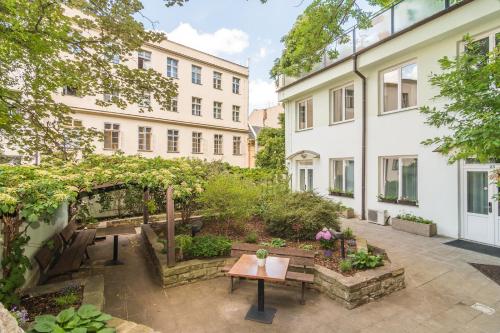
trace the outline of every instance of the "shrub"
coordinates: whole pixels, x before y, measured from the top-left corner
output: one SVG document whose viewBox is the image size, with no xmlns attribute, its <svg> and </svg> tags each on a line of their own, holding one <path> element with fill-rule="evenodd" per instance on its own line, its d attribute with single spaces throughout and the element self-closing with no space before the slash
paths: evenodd
<svg viewBox="0 0 500 333">
<path fill-rule="evenodd" d="M 79 297 L 77 294 L 73 293 L 70 293 L 68 294 L 56 297 L 54 300 L 57 305 L 62 306 L 67 306 L 75 304 L 79 299 Z"/>
<path fill-rule="evenodd" d="M 266 242 L 260 243 L 264 246 L 272 247 L 274 248 L 278 248 L 285 247 L 286 245 L 286 241 L 280 238 L 272 238 L 271 242 Z"/>
<path fill-rule="evenodd" d="M 184 258 L 184 254 L 189 253 L 189 250 L 192 244 L 193 238 L 189 235 L 178 235 L 176 236 L 175 237 L 175 244 L 177 249 L 178 247 L 179 251 L 179 256 L 182 260 Z"/>
<path fill-rule="evenodd" d="M 53 333 L 76 332 L 88 332 L 111 333 L 115 332 L 115 328 L 107 328 L 106 322 L 112 318 L 110 315 L 102 313 L 94 305 L 86 304 L 80 307 L 76 312 L 74 308 L 69 308 L 62 311 L 56 316 L 48 315 L 36 316 L 33 328 L 29 331 L 32 333 Z"/>
<path fill-rule="evenodd" d="M 432 224 L 433 222 L 434 221 L 430 220 L 420 217 L 416 216 L 412 214 L 400 214 L 395 217 L 399 219 L 415 222 L 417 223 L 428 224 Z"/>
<path fill-rule="evenodd" d="M 243 224 L 249 220 L 256 212 L 256 204 L 258 200 L 260 191 L 258 186 L 250 180 L 237 175 L 225 174 L 221 174 L 210 179 L 207 184 L 204 192 L 201 193 L 198 201 L 201 206 L 201 213 L 207 218 L 221 225 L 221 231 L 225 230 L 226 236 L 230 227 L 241 228 Z"/>
<path fill-rule="evenodd" d="M 352 262 L 349 260 L 342 260 L 339 265 L 340 270 L 343 272 L 348 272 L 352 270 Z"/>
<path fill-rule="evenodd" d="M 355 253 L 350 255 L 349 256 L 349 257 L 352 263 L 352 267 L 356 268 L 357 269 L 363 269 L 374 268 L 383 265 L 383 261 L 381 256 L 377 255 L 372 255 L 368 253 L 365 251 L 359 251 Z"/>
<path fill-rule="evenodd" d="M 349 228 L 347 228 L 343 231 L 343 235 L 344 239 L 348 240 L 353 239 L 355 238 L 354 234 L 351 228 L 347 227 Z"/>
<path fill-rule="evenodd" d="M 326 199 L 316 194 L 309 192 L 296 192 L 283 195 L 275 200 L 267 203 L 267 209 L 263 214 L 263 218 L 268 232 L 274 236 L 286 239 L 305 240 L 313 240 L 317 232 L 325 227 L 331 229 L 340 230 L 338 222 L 338 214 L 341 210 L 341 205 Z"/>
<path fill-rule="evenodd" d="M 188 251 L 188 255 L 193 258 L 204 258 L 211 257 L 226 256 L 230 254 L 231 248 L 231 242 L 228 238 L 221 236 L 205 235 L 207 236 L 197 236 L 192 239 L 192 243 Z"/>
<path fill-rule="evenodd" d="M 246 243 L 257 243 L 258 237 L 257 233 L 255 231 L 251 231 L 246 235 L 245 240 Z"/>
</svg>

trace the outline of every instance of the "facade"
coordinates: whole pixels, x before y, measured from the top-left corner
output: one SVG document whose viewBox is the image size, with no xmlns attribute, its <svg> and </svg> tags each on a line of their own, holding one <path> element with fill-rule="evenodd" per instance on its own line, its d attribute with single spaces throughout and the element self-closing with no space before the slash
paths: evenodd
<svg viewBox="0 0 500 333">
<path fill-rule="evenodd" d="M 258 150 L 259 144 L 257 139 L 261 129 L 265 127 L 277 128 L 281 127 L 279 119 L 281 114 L 284 114 L 284 110 L 281 105 L 277 105 L 272 107 L 261 109 L 254 109 L 249 116 L 248 121 L 249 130 L 248 151 L 248 166 L 251 168 L 255 167 L 255 161 Z"/>
<path fill-rule="evenodd" d="M 221 160 L 237 166 L 246 167 L 248 162 L 247 153 L 248 129 L 248 68 L 165 39 L 161 43 L 144 45 L 142 49 L 127 60 L 131 67 L 152 68 L 174 79 L 178 86 L 178 95 L 168 111 L 162 111 L 152 98 L 145 102 L 153 104 L 153 111 L 140 113 L 138 105 L 130 105 L 123 110 L 113 105 L 107 108 L 95 105 L 95 97 L 79 97 L 76 92 L 69 88 L 63 90 L 56 100 L 70 106 L 75 112 L 71 126 L 82 126 L 91 127 L 104 131 L 104 142 L 95 141 L 96 153 L 111 154 L 117 151 L 122 151 L 126 154 L 138 154 L 148 157 L 160 156 L 165 158 L 184 157 L 195 157 L 209 161 Z M 10 151 L 6 151 L 2 153 L 12 160 L 17 153 Z M 112 94 L 101 98 L 110 99 Z"/>
<path fill-rule="evenodd" d="M 471 160 L 449 165 L 447 159 L 433 148 L 421 145 L 422 140 L 442 134 L 445 129 L 438 129 L 427 126 L 423 115 L 419 113 L 419 107 L 426 105 L 440 107 L 447 101 L 432 99 L 439 92 L 427 82 L 431 74 L 440 71 L 438 60 L 444 56 L 454 57 L 463 49 L 462 36 L 469 34 L 486 48 L 491 49 L 500 42 L 500 2 L 495 0 L 457 1 L 403 1 L 374 18 L 373 27 L 366 31 L 351 30 L 355 43 L 340 50 L 340 59 L 323 61 L 314 71 L 300 78 L 280 77 L 278 85 L 279 99 L 285 107 L 287 164 L 294 190 L 313 190 L 352 207 L 361 218 L 368 218 L 368 211 L 386 211 L 388 216 L 394 217 L 400 213 L 410 213 L 430 219 L 437 223 L 438 234 L 500 246 L 500 232 L 499 203 L 493 199 L 499 189 L 487 179 L 493 169 L 499 168 L 500 164 L 478 164 Z"/>
</svg>

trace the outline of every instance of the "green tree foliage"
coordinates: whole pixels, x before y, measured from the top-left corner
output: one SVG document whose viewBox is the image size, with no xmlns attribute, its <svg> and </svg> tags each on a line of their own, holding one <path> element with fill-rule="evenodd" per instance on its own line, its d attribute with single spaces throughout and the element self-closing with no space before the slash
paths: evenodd
<svg viewBox="0 0 500 333">
<path fill-rule="evenodd" d="M 261 130 L 258 136 L 258 150 L 256 158 L 256 167 L 272 169 L 279 171 L 284 172 L 286 167 L 285 166 L 285 131 L 284 114 L 280 114 L 280 128 L 270 128 L 266 127 Z"/>
<path fill-rule="evenodd" d="M 442 72 L 431 76 L 430 83 L 439 90 L 439 94 L 435 97 L 435 101 L 445 100 L 444 104 L 439 107 L 423 106 L 420 110 L 427 118 L 427 124 L 439 128 L 446 128 L 445 134 L 424 141 L 424 145 L 436 145 L 441 153 L 448 156 L 450 163 L 467 158 L 476 158 L 481 162 L 486 163 L 491 160 L 500 158 L 500 50 L 498 46 L 492 51 L 487 53 L 481 52 L 479 44 L 472 42 L 470 38 L 466 36 L 467 51 L 452 59 L 445 57 L 439 60 Z"/>
<path fill-rule="evenodd" d="M 337 38 L 340 44 L 348 43 L 351 37 L 344 33 L 345 29 L 351 25 L 356 24 L 362 29 L 370 27 L 370 19 L 371 13 L 362 9 L 358 4 L 362 1 L 350 0 L 314 0 L 297 19 L 291 30 L 281 39 L 284 45 L 284 49 L 281 57 L 275 60 L 275 64 L 271 71 L 271 76 L 275 77 L 280 74 L 292 76 L 297 76 L 302 73 L 310 71 L 314 65 L 321 61 L 325 54 L 331 59 L 338 57 L 338 49 L 329 47 Z M 368 0 L 369 5 L 386 7 L 395 1 L 392 0 Z"/>
<path fill-rule="evenodd" d="M 0 135 L 7 139 L 7 144 L 18 148 L 23 153 L 32 154 L 37 151 L 47 154 L 60 154 L 67 159 L 76 146 L 86 154 L 93 149 L 93 139 L 99 134 L 94 128 L 72 128 L 67 126 L 72 114 L 71 108 L 53 98 L 65 87 L 75 88 L 79 96 L 95 97 L 95 103 L 102 106 L 115 105 L 123 109 L 130 104 L 139 104 L 148 93 L 164 110 L 176 92 L 178 86 L 170 79 L 152 69 L 144 70 L 128 66 L 135 60 L 136 52 L 146 43 L 160 42 L 164 38 L 163 34 L 145 30 L 142 24 L 134 19 L 143 7 L 139 0 L 56 1 L 49 0 L 1 0 L 0 5 Z M 103 94 L 118 91 L 120 96 L 108 102 L 102 99 Z M 140 111 L 152 111 L 151 106 L 145 106 Z"/>
</svg>

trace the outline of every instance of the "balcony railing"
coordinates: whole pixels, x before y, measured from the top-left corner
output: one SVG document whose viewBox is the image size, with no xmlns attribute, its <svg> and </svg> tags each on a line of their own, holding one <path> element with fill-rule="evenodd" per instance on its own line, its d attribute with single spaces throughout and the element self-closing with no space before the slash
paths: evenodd
<svg viewBox="0 0 500 333">
<path fill-rule="evenodd" d="M 354 54 L 365 48 L 378 42 L 382 41 L 399 32 L 414 25 L 423 20 L 461 2 L 463 0 L 404 0 L 397 1 L 390 7 L 375 13 L 371 20 L 371 27 L 367 29 L 361 29 L 354 27 L 344 32 L 349 36 L 349 42 L 341 44 L 336 39 L 328 48 L 338 50 L 338 58 L 331 59 L 325 54 L 322 61 L 313 66 L 312 70 L 297 77 L 292 77 L 281 75 L 277 78 L 276 83 L 278 88 L 286 86 L 301 78 L 317 71 Z"/>
</svg>

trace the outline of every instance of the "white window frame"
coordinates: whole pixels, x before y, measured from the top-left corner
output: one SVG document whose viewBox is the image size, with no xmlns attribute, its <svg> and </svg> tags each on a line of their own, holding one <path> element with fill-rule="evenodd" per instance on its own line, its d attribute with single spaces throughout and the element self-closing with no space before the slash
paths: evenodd
<svg viewBox="0 0 500 333">
<path fill-rule="evenodd" d="M 355 116 L 353 113 L 353 118 L 349 119 L 346 119 L 346 94 L 345 92 L 347 87 L 353 87 L 353 92 L 355 91 L 354 82 L 350 82 L 340 86 L 336 87 L 332 89 L 331 88 L 329 92 L 330 106 L 330 125 L 343 123 L 347 122 L 351 122 L 355 120 Z M 339 90 L 343 91 L 342 92 L 342 120 L 336 121 L 334 119 L 335 110 L 334 109 L 334 92 Z M 355 97 L 353 94 L 353 109 L 355 114 Z"/>
<path fill-rule="evenodd" d="M 303 99 L 296 102 L 296 131 L 303 131 L 312 129 L 314 126 L 314 102 L 312 97 L 308 97 L 308 98 Z M 305 119 L 304 124 L 305 122 L 305 126 L 304 128 L 300 128 L 300 104 L 304 102 L 305 108 Z M 313 106 L 312 115 L 312 124 L 308 124 L 307 119 L 308 105 L 307 101 L 311 100 L 312 108 Z"/>
<path fill-rule="evenodd" d="M 178 129 L 168 129 L 167 132 L 167 153 L 179 153 L 179 138 L 180 138 Z"/>
<path fill-rule="evenodd" d="M 195 84 L 201 85 L 202 84 L 201 80 L 202 80 L 202 66 L 192 65 L 192 83 Z"/>
<path fill-rule="evenodd" d="M 167 106 L 167 111 L 172 112 L 178 112 L 178 96 L 173 96 Z"/>
<path fill-rule="evenodd" d="M 153 151 L 153 138 L 152 127 L 148 126 L 138 126 L 138 151 L 144 151 L 148 152 Z M 150 147 L 146 146 L 147 141 L 146 139 L 149 133 L 150 141 Z M 143 146 L 141 149 L 141 146 L 140 141 L 142 135 L 143 142 Z"/>
<path fill-rule="evenodd" d="M 202 98 L 196 97 L 192 97 L 192 115 L 197 117 L 201 116 L 201 112 Z"/>
<path fill-rule="evenodd" d="M 149 108 L 151 105 L 151 93 L 147 93 L 147 94 L 142 95 L 140 100 L 139 101 L 138 106 L 141 108 Z"/>
<path fill-rule="evenodd" d="M 240 89 L 241 79 L 236 77 L 233 77 L 232 80 L 232 92 L 235 94 L 240 94 Z"/>
<path fill-rule="evenodd" d="M 119 92 L 115 90 L 108 93 L 104 93 L 103 96 L 103 100 L 106 102 L 112 102 L 113 98 L 119 98 Z"/>
<path fill-rule="evenodd" d="M 237 105 L 233 105 L 232 108 L 232 121 L 235 122 L 240 122 L 240 113 L 241 107 Z"/>
<path fill-rule="evenodd" d="M 139 50 L 138 53 L 138 68 L 141 69 L 147 69 L 151 68 L 151 64 L 152 52 L 144 50 Z M 142 67 L 140 66 L 141 62 L 139 59 L 143 60 L 142 61 Z"/>
<path fill-rule="evenodd" d="M 241 136 L 233 136 L 233 155 L 237 156 L 242 155 L 241 150 Z"/>
<path fill-rule="evenodd" d="M 384 115 L 404 111 L 418 109 L 419 107 L 419 92 L 420 88 L 419 85 L 420 79 L 419 81 L 418 73 L 419 65 L 417 59 L 412 59 L 407 61 L 383 70 L 379 74 L 379 94 L 380 98 L 379 115 Z M 402 68 L 410 65 L 417 65 L 417 78 L 416 101 L 417 101 L 416 105 L 402 108 L 402 72 L 401 74 Z M 397 109 L 388 111 L 384 111 L 385 102 L 384 97 L 384 74 L 396 70 L 398 71 L 398 77 L 397 100 Z"/>
<path fill-rule="evenodd" d="M 213 88 L 215 89 L 222 90 L 222 73 L 220 72 L 214 71 L 213 74 Z"/>
<path fill-rule="evenodd" d="M 419 198 L 419 185 L 418 187 L 419 182 L 418 161 L 419 160 L 417 155 L 394 155 L 392 156 L 379 156 L 379 188 L 378 195 L 385 195 L 385 183 L 384 179 L 385 169 L 384 159 L 398 159 L 398 191 L 397 200 L 402 200 L 403 186 L 403 174 L 402 170 L 403 166 L 403 159 L 417 159 L 417 194 L 416 203 L 418 206 Z"/>
<path fill-rule="evenodd" d="M 221 134 L 214 134 L 214 155 L 223 155 L 223 135 Z"/>
<path fill-rule="evenodd" d="M 203 134 L 202 132 L 192 132 L 192 153 L 195 154 L 202 154 L 203 152 L 202 150 Z M 197 149 L 194 148 L 197 147 Z"/>
<path fill-rule="evenodd" d="M 109 132 L 110 138 L 111 147 L 106 147 L 105 143 L 105 139 L 103 142 L 103 149 L 106 150 L 117 151 L 120 147 L 120 136 L 121 132 L 120 131 L 121 127 L 119 123 L 115 123 L 105 122 L 104 125 L 104 135 L 105 137 L 107 132 L 108 134 Z M 115 133 L 116 135 L 116 148 L 113 147 L 113 137 Z M 110 126 L 109 130 L 108 128 L 107 130 L 106 126 Z M 116 130 L 115 126 L 119 127 Z"/>
<path fill-rule="evenodd" d="M 168 57 L 167 58 L 167 69 L 166 73 L 167 77 L 174 78 L 178 79 L 178 60 L 174 58 Z"/>
<path fill-rule="evenodd" d="M 331 158 L 330 161 L 330 189 L 334 189 L 336 173 L 335 166 L 335 162 L 337 161 L 341 161 L 342 163 L 342 177 L 343 179 L 341 192 L 348 193 L 346 189 L 346 176 L 345 172 L 347 163 L 350 161 L 354 162 L 353 163 L 353 167 L 355 168 L 355 163 L 353 157 L 349 157 L 345 158 Z M 354 197 L 355 185 L 356 183 L 355 178 L 355 169 L 354 170 L 353 189 L 352 193 L 352 197 Z"/>
<path fill-rule="evenodd" d="M 222 119 L 222 107 L 223 103 L 222 102 L 214 101 L 213 104 L 213 115 L 214 119 Z"/>
</svg>

